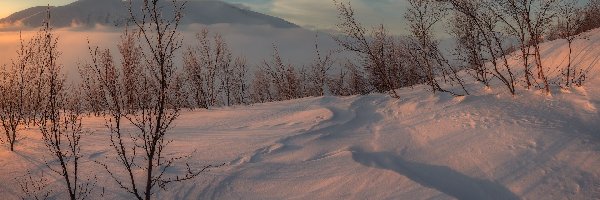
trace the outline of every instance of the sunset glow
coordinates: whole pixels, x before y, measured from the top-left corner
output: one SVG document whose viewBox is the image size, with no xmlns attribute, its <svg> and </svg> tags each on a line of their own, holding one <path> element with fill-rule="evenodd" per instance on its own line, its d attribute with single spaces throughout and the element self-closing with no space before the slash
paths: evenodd
<svg viewBox="0 0 600 200">
<path fill-rule="evenodd" d="M 309 29 L 331 30 L 335 28 L 336 19 L 336 10 L 331 0 L 222 0 L 244 8 L 282 18 L 291 22 Z M 375 26 L 382 23 L 386 24 L 391 32 L 399 34 L 407 33 L 405 23 L 395 21 L 389 19 L 401 18 L 407 5 L 405 0 L 389 1 L 351 0 L 346 0 L 352 3 L 356 10 L 359 11 L 358 16 L 366 26 Z M 0 3 L 0 18 L 6 17 L 13 13 L 30 7 L 50 5 L 57 6 L 65 5 L 77 1 L 75 0 L 2 0 Z M 199 0 L 189 0 L 192 1 L 201 1 Z"/>
<path fill-rule="evenodd" d="M 65 5 L 72 2 L 77 1 L 75 0 L 26 0 L 28 1 L 20 0 L 3 0 L 1 1 L 0 2 L 0 18 L 2 18 L 6 17 L 15 12 L 35 6 L 43 6 L 47 5 L 56 6 Z"/>
<path fill-rule="evenodd" d="M 600 199 L 600 20 L 600 0 L 0 0 L 0 200 L 39 199 L 93 200 L 98 199 L 131 200 L 260 199 L 329 200 L 396 199 L 421 200 L 436 199 L 481 200 L 560 199 Z"/>
</svg>

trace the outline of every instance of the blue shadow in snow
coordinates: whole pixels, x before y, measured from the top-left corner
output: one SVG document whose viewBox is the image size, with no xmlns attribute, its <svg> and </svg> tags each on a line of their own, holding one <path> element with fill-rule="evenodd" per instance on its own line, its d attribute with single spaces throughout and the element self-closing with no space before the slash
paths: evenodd
<svg viewBox="0 0 600 200">
<path fill-rule="evenodd" d="M 461 200 L 479 200 L 486 199 L 509 200 L 520 199 L 519 197 L 499 183 L 487 180 L 470 177 L 445 166 L 439 166 L 413 162 L 407 161 L 393 153 L 389 152 L 366 152 L 359 149 L 352 149 L 352 159 L 365 166 L 383 169 L 390 170 L 407 177 L 413 181 L 418 183 L 423 186 L 435 189 L 445 194 Z"/>
</svg>

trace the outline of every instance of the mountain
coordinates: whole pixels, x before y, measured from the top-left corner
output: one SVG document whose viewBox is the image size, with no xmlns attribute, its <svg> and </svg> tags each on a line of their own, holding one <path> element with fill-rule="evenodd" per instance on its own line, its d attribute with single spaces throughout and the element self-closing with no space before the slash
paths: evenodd
<svg viewBox="0 0 600 200">
<path fill-rule="evenodd" d="M 97 24 L 105 25 L 118 26 L 124 25 L 129 16 L 128 9 L 129 5 L 127 1 L 117 0 L 80 0 L 64 6 L 51 7 L 51 24 L 55 27 L 86 26 L 93 26 Z M 294 28 L 298 26 L 283 19 L 263 14 L 220 1 L 207 0 L 203 1 L 188 1 L 184 10 L 184 17 L 182 24 L 190 24 L 197 23 L 206 25 L 224 23 L 231 24 L 254 25 L 267 25 L 278 28 Z M 20 24 L 33 27 L 39 26 L 46 17 L 46 7 L 42 6 L 38 7 L 34 7 L 17 12 L 3 19 L 0 19 L 0 23 L 9 24 Z M 132 4 L 133 9 L 136 15 L 141 5 L 141 0 L 135 0 Z M 163 6 L 163 13 L 168 14 L 173 8 L 167 4 Z"/>
</svg>

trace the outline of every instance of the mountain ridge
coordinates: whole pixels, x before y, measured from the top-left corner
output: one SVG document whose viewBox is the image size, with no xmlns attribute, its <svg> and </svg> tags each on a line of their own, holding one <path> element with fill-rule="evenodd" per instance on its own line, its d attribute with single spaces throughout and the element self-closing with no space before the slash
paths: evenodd
<svg viewBox="0 0 600 200">
<path fill-rule="evenodd" d="M 77 26 L 87 26 L 92 27 L 98 24 L 102 25 L 119 26 L 124 26 L 129 17 L 128 2 L 119 0 L 81 0 L 62 6 L 56 6 L 50 7 L 52 16 L 51 25 L 59 28 Z M 277 28 L 298 28 L 299 26 L 280 18 L 245 9 L 239 7 L 225 2 L 213 0 L 207 0 L 205 1 L 190 1 L 186 3 L 182 24 L 196 24 L 194 23 L 209 25 L 222 23 L 227 24 L 258 25 L 268 25 Z M 36 27 L 40 25 L 46 17 L 46 6 L 36 6 L 16 12 L 0 20 L 0 24 L 16 25 L 17 24 L 32 27 Z M 137 8 L 141 7 L 141 1 L 137 0 L 132 3 L 134 15 L 138 14 Z M 165 5 L 162 11 L 168 11 L 173 6 Z M 168 16 L 170 12 L 162 12 Z"/>
</svg>

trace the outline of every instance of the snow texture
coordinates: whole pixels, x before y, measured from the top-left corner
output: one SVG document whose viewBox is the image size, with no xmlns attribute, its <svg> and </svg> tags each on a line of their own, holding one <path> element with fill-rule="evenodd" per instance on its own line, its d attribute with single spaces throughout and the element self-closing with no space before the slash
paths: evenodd
<svg viewBox="0 0 600 200">
<path fill-rule="evenodd" d="M 399 90 L 400 100 L 376 94 L 366 96 L 309 98 L 257 105 L 184 112 L 173 129 L 168 153 L 175 156 L 191 154 L 191 166 L 226 163 L 223 167 L 214 169 L 191 181 L 179 183 L 157 193 L 156 199 L 600 199 L 600 80 L 597 60 L 600 54 L 600 31 L 591 32 L 589 39 L 576 41 L 576 67 L 590 67 L 590 75 L 584 87 L 560 90 L 555 88 L 552 96 L 520 88 L 517 96 L 510 95 L 499 84 L 487 89 L 472 81 L 467 84 L 473 95 L 458 98 L 447 94 L 430 94 L 423 85 Z M 5 199 L 16 199 L 21 192 L 13 177 L 24 175 L 28 169 L 37 172 L 46 169 L 43 160 L 47 157 L 37 129 L 33 127 L 18 141 L 15 153 L 0 148 L 0 195 Z M 96 162 L 106 163 L 112 168 L 117 169 L 102 118 L 85 118 L 85 126 L 91 133 L 84 137 L 83 150 L 85 154 L 83 176 L 96 175 L 102 187 L 95 197 L 99 199 L 132 199 L 119 188 Z M 563 66 L 566 50 L 563 40 L 544 44 L 544 63 L 550 68 Z M 52 185 L 54 192 L 63 191 L 61 182 Z M 54 174 L 46 172 L 52 181 L 61 181 Z M 183 168 L 175 168 L 170 173 L 183 172 Z M 66 197 L 59 192 L 56 197 Z"/>
</svg>

